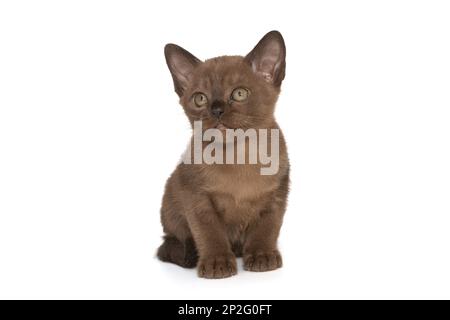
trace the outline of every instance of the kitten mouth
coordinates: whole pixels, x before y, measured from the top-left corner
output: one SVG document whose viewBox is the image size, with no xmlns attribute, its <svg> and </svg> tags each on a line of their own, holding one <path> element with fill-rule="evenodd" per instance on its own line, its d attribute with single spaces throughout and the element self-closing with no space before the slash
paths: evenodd
<svg viewBox="0 0 450 320">
<path fill-rule="evenodd" d="M 221 123 L 217 123 L 215 127 L 216 128 L 220 130 L 224 130 L 229 129 L 229 128 L 225 126 L 225 125 Z"/>
</svg>

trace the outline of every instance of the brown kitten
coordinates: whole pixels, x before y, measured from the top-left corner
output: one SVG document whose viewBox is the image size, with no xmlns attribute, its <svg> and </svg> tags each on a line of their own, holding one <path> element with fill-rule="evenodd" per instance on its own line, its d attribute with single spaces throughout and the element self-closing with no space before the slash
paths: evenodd
<svg viewBox="0 0 450 320">
<path fill-rule="evenodd" d="M 165 234 L 164 241 L 158 250 L 158 257 L 163 261 L 171 262 L 187 268 L 197 267 L 199 276 L 206 278 L 223 278 L 237 274 L 236 257 L 243 256 L 245 271 L 268 271 L 282 267 L 282 259 L 277 247 L 277 240 L 286 206 L 289 180 L 289 165 L 284 139 L 280 131 L 279 152 L 279 171 L 273 175 L 260 175 L 261 164 L 179 164 L 167 182 L 161 210 L 161 218 Z M 273 114 L 275 106 L 285 74 L 285 44 L 280 32 L 272 31 L 265 35 L 247 56 L 226 56 L 214 58 L 202 62 L 184 49 L 174 44 L 168 44 L 165 48 L 166 60 L 174 81 L 175 90 L 190 122 L 202 121 L 203 128 L 234 129 L 279 129 Z"/>
</svg>

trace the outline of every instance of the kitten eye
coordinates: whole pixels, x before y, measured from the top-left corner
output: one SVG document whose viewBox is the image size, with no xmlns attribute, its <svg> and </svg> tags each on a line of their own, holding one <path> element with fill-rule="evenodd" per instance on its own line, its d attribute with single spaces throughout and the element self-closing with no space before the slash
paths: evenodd
<svg viewBox="0 0 450 320">
<path fill-rule="evenodd" d="M 241 102 L 247 100 L 248 96 L 249 96 L 249 92 L 247 89 L 243 88 L 238 88 L 234 89 L 231 96 L 234 101 L 235 101 Z"/>
<path fill-rule="evenodd" d="M 196 93 L 194 96 L 194 103 L 195 103 L 197 107 L 202 107 L 206 105 L 208 101 L 208 100 L 205 94 L 201 93 Z"/>
</svg>

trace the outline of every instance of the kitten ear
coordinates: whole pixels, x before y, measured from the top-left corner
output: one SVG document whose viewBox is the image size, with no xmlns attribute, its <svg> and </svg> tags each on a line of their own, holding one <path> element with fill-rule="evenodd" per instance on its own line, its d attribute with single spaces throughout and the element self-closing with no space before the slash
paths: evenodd
<svg viewBox="0 0 450 320">
<path fill-rule="evenodd" d="M 286 50 L 284 40 L 280 32 L 276 31 L 271 31 L 264 36 L 250 53 L 244 59 L 249 63 L 256 74 L 262 76 L 264 80 L 278 87 L 284 78 L 285 74 L 285 62 Z"/>
<path fill-rule="evenodd" d="M 192 72 L 197 65 L 201 63 L 201 61 L 184 49 L 174 44 L 166 44 L 164 51 L 167 64 L 172 76 L 176 93 L 181 97 L 188 84 L 190 76 Z"/>
</svg>

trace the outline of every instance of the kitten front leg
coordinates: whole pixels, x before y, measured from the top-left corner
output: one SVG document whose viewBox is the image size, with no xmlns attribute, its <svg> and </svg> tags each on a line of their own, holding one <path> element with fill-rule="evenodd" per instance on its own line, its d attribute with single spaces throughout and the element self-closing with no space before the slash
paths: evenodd
<svg viewBox="0 0 450 320">
<path fill-rule="evenodd" d="M 220 220 L 209 200 L 205 199 L 200 200 L 197 198 L 195 207 L 186 215 L 192 234 L 194 238 L 199 255 L 199 260 L 197 265 L 197 269 L 199 277 L 214 279 L 230 277 L 237 274 L 237 269 L 236 258 L 232 251 L 223 223 Z"/>
<path fill-rule="evenodd" d="M 282 258 L 280 253 L 277 248 L 277 241 L 282 222 L 284 212 L 284 208 L 273 204 L 269 210 L 262 212 L 260 217 L 256 223 L 248 228 L 243 250 L 244 270 L 260 272 L 274 270 L 282 266 Z"/>
</svg>

